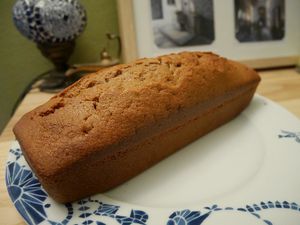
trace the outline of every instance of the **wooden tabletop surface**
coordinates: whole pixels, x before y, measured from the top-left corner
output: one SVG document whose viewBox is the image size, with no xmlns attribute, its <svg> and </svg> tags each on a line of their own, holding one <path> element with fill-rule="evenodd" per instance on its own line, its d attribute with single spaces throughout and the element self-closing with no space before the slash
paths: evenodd
<svg viewBox="0 0 300 225">
<path fill-rule="evenodd" d="M 23 225 L 25 223 L 14 207 L 7 193 L 5 183 L 5 165 L 11 141 L 14 140 L 14 136 L 12 132 L 12 128 L 18 119 L 25 113 L 31 110 L 49 99 L 53 94 L 42 93 L 37 90 L 32 90 L 24 99 L 11 119 L 3 131 L 0 137 L 0 225 Z M 276 102 L 300 118 L 300 74 L 294 69 L 282 69 L 280 70 L 271 70 L 260 72 L 262 80 L 258 88 L 257 93 L 270 99 Z"/>
</svg>

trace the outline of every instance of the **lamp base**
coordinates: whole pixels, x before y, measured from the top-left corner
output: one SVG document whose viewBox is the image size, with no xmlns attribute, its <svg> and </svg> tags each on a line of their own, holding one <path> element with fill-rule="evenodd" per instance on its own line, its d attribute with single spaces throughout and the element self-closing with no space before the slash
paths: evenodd
<svg viewBox="0 0 300 225">
<path fill-rule="evenodd" d="M 73 51 L 75 46 L 75 40 L 59 43 L 38 43 L 37 46 L 43 55 L 51 61 L 55 65 L 55 69 L 51 71 L 44 77 L 42 82 L 39 87 L 40 90 L 44 92 L 57 92 L 65 88 L 71 84 L 75 81 L 73 77 L 66 77 L 65 73 L 69 67 L 67 62 Z"/>
<path fill-rule="evenodd" d="M 75 76 L 71 76 L 67 77 L 64 72 L 59 72 L 54 70 L 52 71 L 51 71 L 41 79 L 40 83 L 38 86 L 41 92 L 56 93 L 63 90 L 64 89 L 68 86 L 77 81 L 80 77 Z"/>
</svg>

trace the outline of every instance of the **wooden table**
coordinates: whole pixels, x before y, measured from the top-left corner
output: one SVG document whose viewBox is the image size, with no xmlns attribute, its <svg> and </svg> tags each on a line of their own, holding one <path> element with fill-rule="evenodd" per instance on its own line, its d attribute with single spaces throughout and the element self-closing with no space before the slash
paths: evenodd
<svg viewBox="0 0 300 225">
<path fill-rule="evenodd" d="M 25 113 L 46 101 L 53 95 L 51 94 L 42 93 L 37 90 L 32 90 L 24 99 L 20 106 L 18 108 L 15 114 L 8 123 L 0 137 L 0 209 L 0 224 L 9 225 L 21 225 L 25 224 L 19 215 L 11 202 L 6 190 L 5 181 L 5 165 L 10 144 L 11 141 L 14 140 L 14 136 L 12 132 L 12 127 L 21 116 Z M 257 91 L 260 94 L 278 103 L 300 118 L 300 74 L 294 69 L 282 69 L 280 70 L 272 70 L 260 72 L 262 79 L 262 81 Z"/>
</svg>

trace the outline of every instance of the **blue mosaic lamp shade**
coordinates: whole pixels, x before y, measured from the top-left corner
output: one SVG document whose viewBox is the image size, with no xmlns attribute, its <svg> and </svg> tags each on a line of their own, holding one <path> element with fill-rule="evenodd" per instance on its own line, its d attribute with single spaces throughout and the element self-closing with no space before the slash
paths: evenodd
<svg viewBox="0 0 300 225">
<path fill-rule="evenodd" d="M 17 0 L 13 8 L 13 19 L 16 27 L 23 35 L 37 43 L 60 43 L 72 41 L 82 33 L 86 25 L 87 19 L 85 10 L 78 0 Z"/>
</svg>

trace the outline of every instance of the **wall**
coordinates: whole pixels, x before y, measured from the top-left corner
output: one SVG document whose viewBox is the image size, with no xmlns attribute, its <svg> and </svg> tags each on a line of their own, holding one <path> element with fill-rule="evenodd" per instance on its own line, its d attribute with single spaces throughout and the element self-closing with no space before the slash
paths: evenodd
<svg viewBox="0 0 300 225">
<path fill-rule="evenodd" d="M 43 58 L 34 43 L 28 40 L 19 33 L 13 25 L 11 9 L 15 1 L 9 0 L 0 0 L 0 7 L 0 89 L 0 132 L 8 121 L 13 107 L 18 97 L 29 82 L 35 77 L 53 67 L 50 62 Z M 99 60 L 99 53 L 106 43 L 105 32 L 118 33 L 117 11 L 116 6 L 116 0 L 80 0 L 87 12 L 88 20 L 87 26 L 85 31 L 77 40 L 75 51 L 69 63 L 75 63 L 94 62 Z"/>
</svg>

